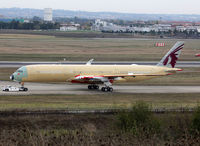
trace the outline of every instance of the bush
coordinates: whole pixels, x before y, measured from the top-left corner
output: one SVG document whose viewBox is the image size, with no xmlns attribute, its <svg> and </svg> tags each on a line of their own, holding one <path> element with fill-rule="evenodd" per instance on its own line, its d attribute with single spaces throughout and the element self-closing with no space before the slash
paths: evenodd
<svg viewBox="0 0 200 146">
<path fill-rule="evenodd" d="M 130 132 L 134 134 L 135 135 L 140 136 L 142 135 L 149 136 L 157 133 L 160 132 L 160 122 L 156 119 L 151 111 L 151 109 L 148 104 L 147 104 L 143 102 L 137 102 L 132 108 L 130 112 L 126 112 L 124 111 L 118 114 L 118 122 L 117 124 L 120 129 L 125 132 Z"/>
<path fill-rule="evenodd" d="M 192 132 L 196 134 L 200 134 L 200 106 L 198 106 L 195 111 L 192 118 Z"/>
</svg>

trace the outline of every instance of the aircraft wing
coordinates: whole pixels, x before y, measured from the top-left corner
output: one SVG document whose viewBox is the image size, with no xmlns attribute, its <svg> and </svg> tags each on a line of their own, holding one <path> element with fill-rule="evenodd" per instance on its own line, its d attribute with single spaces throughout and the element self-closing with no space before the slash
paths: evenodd
<svg viewBox="0 0 200 146">
<path fill-rule="evenodd" d="M 123 74 L 119 75 L 105 75 L 102 77 L 109 77 L 107 78 L 112 77 L 110 78 L 114 77 L 112 78 L 119 77 L 131 77 L 144 76 L 164 76 L 167 74 Z"/>
<path fill-rule="evenodd" d="M 96 75 L 81 75 L 75 76 L 75 79 L 80 79 L 89 80 L 93 79 L 91 80 L 95 79 L 100 80 L 98 79 L 106 78 L 110 78 L 125 77 L 130 77 L 145 76 L 164 76 L 167 74 L 121 74 L 119 75 L 98 75 L 100 76 Z"/>
<path fill-rule="evenodd" d="M 117 80 L 122 79 L 126 77 L 130 77 L 145 76 L 164 76 L 167 74 L 122 74 L 120 75 L 98 75 L 100 76 L 96 75 L 81 75 L 75 76 L 72 80 L 73 83 L 82 83 L 95 84 L 109 82 L 109 83 L 113 83 L 114 80 Z"/>
</svg>

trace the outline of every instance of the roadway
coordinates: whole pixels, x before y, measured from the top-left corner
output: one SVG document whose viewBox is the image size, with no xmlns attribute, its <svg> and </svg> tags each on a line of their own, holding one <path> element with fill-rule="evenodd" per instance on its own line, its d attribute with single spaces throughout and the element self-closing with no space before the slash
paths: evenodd
<svg viewBox="0 0 200 146">
<path fill-rule="evenodd" d="M 111 93 L 103 92 L 99 90 L 97 91 L 92 91 L 87 89 L 87 85 L 82 85 L 76 84 L 70 85 L 72 84 L 57 84 L 37 83 L 26 83 L 25 86 L 30 90 L 27 92 L 6 92 L 0 91 L 0 95 L 22 95 L 41 94 L 72 94 L 76 95 L 87 94 L 113 94 Z M 137 86 L 119 85 L 115 85 L 113 86 L 114 90 L 113 93 L 200 93 L 200 86 Z M 0 81 L 1 88 L 2 87 L 8 85 L 17 86 L 18 88 L 19 84 L 16 83 L 8 81 Z"/>
<path fill-rule="evenodd" d="M 14 68 L 20 67 L 26 65 L 43 64 L 64 64 L 71 65 L 69 64 L 75 65 L 80 64 L 84 64 L 87 62 L 74 61 L 76 62 L 62 62 L 64 61 L 60 62 L 24 62 L 8 61 L 0 61 L 0 67 L 16 67 Z M 96 62 L 96 61 L 91 64 L 98 65 L 128 65 L 134 64 L 143 65 L 155 65 L 159 62 L 153 61 L 147 61 L 149 62 L 143 61 L 128 62 L 126 61 L 127 62 L 120 61 L 122 62 L 117 61 L 119 62 L 114 61 L 112 62 L 103 62 L 105 61 L 98 62 L 100 61 Z M 200 67 L 200 61 L 181 61 L 177 63 L 176 67 Z"/>
</svg>

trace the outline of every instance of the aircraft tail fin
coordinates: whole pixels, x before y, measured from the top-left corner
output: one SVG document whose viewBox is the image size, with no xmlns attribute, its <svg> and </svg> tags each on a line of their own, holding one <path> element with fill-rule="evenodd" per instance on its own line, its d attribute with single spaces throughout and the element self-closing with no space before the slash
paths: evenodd
<svg viewBox="0 0 200 146">
<path fill-rule="evenodd" d="M 86 64 L 87 65 L 91 65 L 94 60 L 95 59 L 93 59 L 89 60 Z"/>
<path fill-rule="evenodd" d="M 181 53 L 182 48 L 183 50 L 184 42 L 180 41 L 176 43 L 169 51 L 161 60 L 157 65 L 158 66 L 165 66 L 174 68 L 179 57 Z"/>
</svg>

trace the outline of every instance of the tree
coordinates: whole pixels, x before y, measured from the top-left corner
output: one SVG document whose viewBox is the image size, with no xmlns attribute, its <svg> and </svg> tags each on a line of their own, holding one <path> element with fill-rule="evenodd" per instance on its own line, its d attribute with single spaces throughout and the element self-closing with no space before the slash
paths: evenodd
<svg viewBox="0 0 200 146">
<path fill-rule="evenodd" d="M 31 19 L 34 21 L 38 21 L 39 22 L 43 20 L 39 17 L 37 16 L 36 16 L 35 16 Z"/>
</svg>

